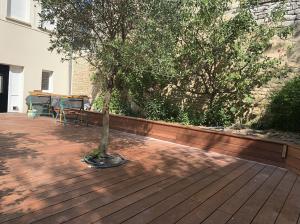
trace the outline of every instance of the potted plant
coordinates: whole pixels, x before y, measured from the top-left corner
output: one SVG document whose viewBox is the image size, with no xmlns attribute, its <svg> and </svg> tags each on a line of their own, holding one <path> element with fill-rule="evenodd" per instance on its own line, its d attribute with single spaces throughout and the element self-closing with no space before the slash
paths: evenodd
<svg viewBox="0 0 300 224">
<path fill-rule="evenodd" d="M 37 114 L 37 110 L 32 108 L 32 103 L 30 102 L 29 108 L 27 112 L 27 114 L 28 118 L 29 118 L 33 119 L 37 117 L 38 113 Z"/>
</svg>

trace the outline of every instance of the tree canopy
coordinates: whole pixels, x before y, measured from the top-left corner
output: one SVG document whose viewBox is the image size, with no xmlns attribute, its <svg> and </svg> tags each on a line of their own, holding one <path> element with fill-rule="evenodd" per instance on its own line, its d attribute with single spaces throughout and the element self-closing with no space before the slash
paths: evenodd
<svg viewBox="0 0 300 224">
<path fill-rule="evenodd" d="M 119 110 L 128 116 L 133 114 L 147 118 L 168 120 L 192 124 L 219 125 L 227 125 L 244 116 L 252 102 L 251 91 L 254 87 L 259 87 L 275 76 L 280 76 L 283 72 L 279 61 L 268 57 L 263 53 L 269 48 L 271 39 L 277 35 L 282 37 L 287 34 L 286 29 L 280 25 L 280 19 L 283 15 L 280 8 L 274 10 L 262 25 L 255 21 L 252 11 L 255 1 L 249 0 L 238 1 L 239 6 L 234 13 L 229 13 L 233 0 L 195 0 L 183 1 L 177 0 L 167 1 L 155 0 L 151 1 L 145 0 L 38 0 L 42 5 L 41 17 L 43 21 L 49 21 L 57 26 L 51 34 L 51 50 L 55 49 L 67 59 L 74 57 L 84 57 L 96 71 L 95 75 L 101 77 L 102 81 L 103 99 L 101 104 L 103 115 L 103 127 L 101 145 L 105 152 L 108 143 L 109 111 L 112 96 L 114 101 L 118 101 Z M 139 110 L 132 110 L 132 103 L 136 104 Z"/>
<path fill-rule="evenodd" d="M 275 8 L 263 24 L 258 24 L 253 15 L 253 1 L 241 1 L 235 13 L 229 13 L 232 1 L 188 1 L 174 6 L 171 12 L 167 9 L 161 8 L 153 15 L 149 13 L 148 19 L 138 26 L 137 32 L 132 35 L 132 40 L 126 47 L 124 57 L 124 65 L 126 64 L 126 74 L 121 83 L 119 90 L 126 89 L 131 98 L 141 109 L 137 115 L 152 119 L 166 120 L 199 125 L 228 125 L 239 119 L 244 119 L 253 103 L 251 92 L 255 87 L 260 87 L 272 78 L 282 76 L 286 71 L 280 60 L 266 56 L 265 52 L 271 45 L 272 37 L 279 36 L 284 39 L 288 33 L 289 28 L 281 26 L 281 19 L 283 15 L 282 5 Z M 137 112 L 128 109 L 125 103 L 124 114 L 134 114 Z M 124 106 L 124 102 L 119 104 Z"/>
</svg>

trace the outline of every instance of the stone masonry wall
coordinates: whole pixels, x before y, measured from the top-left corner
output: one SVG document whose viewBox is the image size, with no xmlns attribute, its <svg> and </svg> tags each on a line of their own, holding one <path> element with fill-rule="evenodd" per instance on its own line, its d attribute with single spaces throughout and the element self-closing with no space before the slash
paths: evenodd
<svg viewBox="0 0 300 224">
<path fill-rule="evenodd" d="M 86 95 L 90 97 L 91 97 L 92 93 L 92 89 L 93 89 L 90 75 L 92 74 L 92 69 L 91 71 L 90 67 L 86 61 L 82 59 L 78 59 L 73 62 L 73 67 L 72 86 L 72 94 L 75 95 Z"/>
<path fill-rule="evenodd" d="M 285 16 L 284 14 L 285 21 L 282 23 L 287 26 L 291 25 L 295 25 L 296 23 L 300 22 L 300 0 L 287 0 L 284 4 Z M 253 13 L 258 22 L 264 22 L 267 16 L 268 15 L 269 15 L 272 10 L 279 6 L 283 1 L 273 0 L 274 1 L 266 0 L 261 0 L 259 6 L 255 7 L 254 6 Z"/>
<path fill-rule="evenodd" d="M 251 113 L 252 117 L 256 117 L 256 119 L 263 115 L 269 103 L 269 99 L 272 93 L 281 89 L 285 84 L 288 81 L 295 77 L 300 75 L 300 0 L 287 0 L 284 5 L 285 12 L 283 24 L 285 26 L 294 26 L 295 28 L 293 36 L 287 40 L 283 40 L 279 38 L 275 38 L 272 42 L 272 47 L 265 53 L 269 56 L 277 58 L 280 58 L 282 62 L 287 64 L 291 68 L 292 72 L 286 78 L 278 79 L 274 79 L 262 87 L 254 90 L 253 94 L 255 101 L 253 109 Z M 262 23 L 266 21 L 267 15 L 283 1 L 278 1 L 262 0 L 259 6 L 253 9 L 253 13 L 258 22 Z M 287 51 L 284 49 L 288 49 Z"/>
</svg>

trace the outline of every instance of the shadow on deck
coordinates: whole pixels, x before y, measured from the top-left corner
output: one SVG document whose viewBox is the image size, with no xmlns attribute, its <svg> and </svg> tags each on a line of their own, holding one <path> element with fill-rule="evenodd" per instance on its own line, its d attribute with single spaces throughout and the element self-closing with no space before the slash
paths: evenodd
<svg viewBox="0 0 300 224">
<path fill-rule="evenodd" d="M 251 161 L 243 160 L 209 151 L 210 144 L 205 150 L 112 130 L 110 139 L 111 145 L 110 150 L 121 154 L 129 160 L 126 165 L 111 169 L 100 170 L 89 168 L 79 160 L 99 143 L 100 127 L 85 127 L 69 125 L 65 127 L 54 123 L 52 119 L 44 118 L 29 120 L 23 115 L 0 114 L 0 170 L 0 223 L 146 223 L 286 223 L 299 223 L 300 207 L 300 177 L 284 169 Z"/>
</svg>

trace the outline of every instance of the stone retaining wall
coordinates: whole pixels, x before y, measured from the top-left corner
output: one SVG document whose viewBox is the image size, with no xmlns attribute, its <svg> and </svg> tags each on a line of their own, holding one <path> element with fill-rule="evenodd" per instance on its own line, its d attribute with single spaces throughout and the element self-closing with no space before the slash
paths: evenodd
<svg viewBox="0 0 300 224">
<path fill-rule="evenodd" d="M 295 24 L 300 22 L 300 1 L 298 0 L 287 0 L 285 4 L 284 3 L 285 14 L 284 19 L 285 17 L 284 25 L 288 26 L 291 25 L 295 25 Z M 268 0 L 261 0 L 261 2 L 258 7 L 254 7 L 253 12 L 258 22 L 264 22 L 266 18 L 274 8 L 278 7 L 279 5 L 282 1 L 274 0 L 272 1 Z"/>
<path fill-rule="evenodd" d="M 296 76 L 299 76 L 300 72 L 300 0 L 286 0 L 282 8 L 285 10 L 284 21 L 281 23 L 285 26 L 294 26 L 294 33 L 292 37 L 285 40 L 278 38 L 274 38 L 272 42 L 272 47 L 265 53 L 271 57 L 278 58 L 289 67 L 290 67 L 292 72 L 285 78 L 278 79 L 274 79 L 269 82 L 262 87 L 253 90 L 254 104 L 251 113 L 251 118 L 258 119 L 264 114 L 266 108 L 270 101 L 270 97 L 272 93 L 279 90 L 284 86 L 286 82 L 290 80 Z M 267 22 L 268 16 L 274 9 L 284 2 L 280 0 L 261 0 L 259 5 L 254 7 L 252 11 L 256 19 L 260 23 Z M 231 11 L 233 14 L 238 6 L 236 4 Z"/>
</svg>

